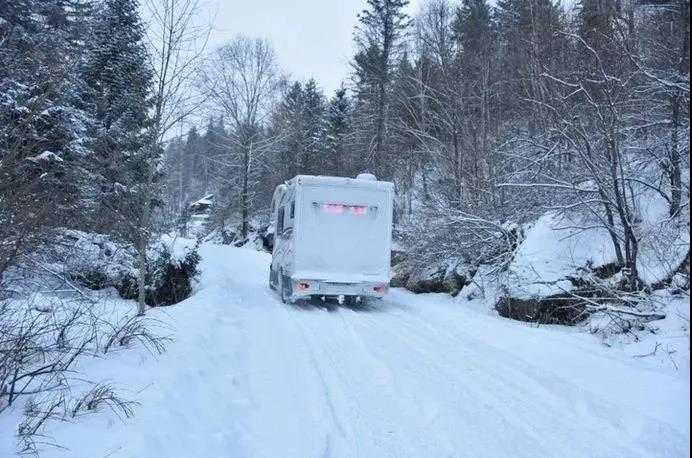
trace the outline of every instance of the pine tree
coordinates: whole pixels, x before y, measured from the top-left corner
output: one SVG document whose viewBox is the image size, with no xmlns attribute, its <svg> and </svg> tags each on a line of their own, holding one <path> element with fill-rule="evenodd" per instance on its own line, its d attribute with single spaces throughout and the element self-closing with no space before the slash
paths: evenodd
<svg viewBox="0 0 692 458">
<path fill-rule="evenodd" d="M 324 127 L 325 103 L 324 96 L 318 87 L 314 79 L 310 79 L 305 85 L 303 96 L 303 103 L 301 115 L 303 152 L 302 162 L 299 173 L 310 174 L 317 174 L 323 171 L 324 149 Z"/>
<path fill-rule="evenodd" d="M 164 153 L 166 182 L 165 189 L 165 193 L 166 211 L 174 220 L 178 220 L 184 212 L 187 203 L 186 198 L 187 193 L 186 184 L 186 176 L 187 170 L 185 156 L 184 152 L 186 144 L 185 140 L 180 137 L 174 137 L 168 144 Z"/>
<path fill-rule="evenodd" d="M 303 129 L 304 91 L 301 82 L 294 82 L 284 96 L 277 111 L 273 122 L 279 141 L 277 142 L 278 152 L 278 159 L 281 166 L 280 168 L 283 172 L 283 180 L 288 179 L 300 173 L 304 167 L 304 159 L 305 153 L 303 139 Z"/>
<path fill-rule="evenodd" d="M 567 63 L 566 50 L 570 47 L 564 33 L 565 28 L 563 10 L 551 0 L 498 0 L 496 12 L 499 30 L 499 41 L 504 55 L 502 65 L 503 84 L 500 99 L 509 102 L 504 109 L 512 116 L 529 122 L 521 121 L 534 133 L 549 115 L 541 105 L 546 100 L 545 87 L 540 79 L 545 72 L 560 73 Z M 527 109 L 531 112 L 531 116 L 526 116 Z M 524 103 L 522 99 L 530 101 Z"/>
<path fill-rule="evenodd" d="M 621 33 L 623 15 L 623 5 L 621 0 L 580 0 L 577 6 L 577 33 L 587 46 L 578 46 L 580 63 L 592 66 L 598 66 L 605 65 L 607 72 L 617 72 L 621 63 L 616 50 L 618 41 L 627 36 Z"/>
<path fill-rule="evenodd" d="M 358 132 L 363 153 L 366 157 L 366 162 L 371 170 L 385 178 L 392 177 L 391 157 L 394 153 L 391 148 L 390 135 L 391 121 L 389 115 L 393 77 L 393 72 L 399 62 L 405 47 L 405 40 L 410 21 L 405 9 L 409 0 L 368 0 L 368 8 L 359 15 L 359 25 L 356 35 L 358 50 L 353 63 L 355 72 L 356 94 L 358 101 Z"/>
<path fill-rule="evenodd" d="M 151 95 L 153 76 L 148 60 L 144 30 L 139 14 L 137 0 L 105 0 L 97 12 L 90 34 L 83 72 L 93 117 L 96 121 L 92 175 L 97 178 L 94 229 L 121 237 L 134 245 L 138 254 L 138 314 L 145 314 L 146 288 L 147 252 L 150 239 L 152 210 L 160 198 L 160 165 L 163 149 L 160 140 L 159 121 L 152 122 L 151 110 L 154 106 Z"/>
<path fill-rule="evenodd" d="M 157 160 L 158 154 L 150 155 L 147 133 L 151 103 L 149 96 L 152 75 L 147 63 L 143 26 L 138 14 L 138 4 L 136 0 L 106 0 L 97 12 L 91 29 L 83 72 L 87 87 L 87 96 L 97 126 L 93 133 L 95 159 L 91 170 L 98 179 L 95 224 L 97 229 L 105 231 L 113 229 L 128 240 L 135 240 L 137 232 L 141 230 L 138 214 L 142 190 L 151 163 Z"/>
<path fill-rule="evenodd" d="M 458 44 L 463 68 L 463 75 L 467 78 L 486 70 L 487 64 L 494 55 L 494 44 L 497 40 L 490 6 L 487 0 L 463 0 L 462 4 L 457 11 L 454 23 L 452 27 Z"/>
<path fill-rule="evenodd" d="M 204 145 L 203 139 L 198 132 L 197 127 L 193 126 L 189 129 L 187 136 L 183 153 L 184 154 L 185 174 L 183 175 L 184 187 L 186 190 L 186 200 L 198 199 L 204 191 L 199 188 L 198 181 L 198 177 L 203 176 L 206 168 L 206 160 L 203 149 Z"/>
<path fill-rule="evenodd" d="M 347 176 L 352 174 L 351 163 L 350 165 L 351 153 L 350 144 L 352 140 L 352 107 L 345 88 L 341 86 L 330 100 L 326 113 L 325 128 L 325 158 L 324 165 L 327 173 L 337 176 Z"/>
<path fill-rule="evenodd" d="M 80 53 L 78 43 L 83 39 L 77 17 L 88 9 L 78 0 L 20 0 L 15 2 L 4 2 L 0 12 L 0 238 L 4 243 L 0 243 L 0 275 L 15 257 L 30 249 L 52 230 L 62 226 L 78 225 L 81 199 L 79 185 L 86 176 L 80 164 L 90 155 L 83 138 L 91 121 L 83 109 L 83 102 L 79 95 L 83 80 L 74 72 Z"/>
<path fill-rule="evenodd" d="M 481 199 L 491 195 L 486 181 L 494 168 L 490 152 L 491 130 L 490 120 L 497 111 L 497 100 L 495 87 L 497 80 L 497 36 L 491 14 L 491 9 L 487 0 L 464 0 L 457 12 L 453 26 L 458 47 L 457 56 L 459 63 L 463 97 L 464 139 L 464 148 L 467 153 L 466 163 L 469 176 L 465 187 L 470 190 L 467 202 L 475 206 L 488 205 Z"/>
</svg>

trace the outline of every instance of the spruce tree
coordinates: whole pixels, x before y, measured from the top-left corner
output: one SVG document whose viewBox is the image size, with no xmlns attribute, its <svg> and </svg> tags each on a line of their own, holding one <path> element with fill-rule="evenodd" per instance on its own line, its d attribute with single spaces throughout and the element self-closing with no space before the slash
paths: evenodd
<svg viewBox="0 0 692 458">
<path fill-rule="evenodd" d="M 121 237 L 134 245 L 138 254 L 138 314 L 144 314 L 146 295 L 147 250 L 149 245 L 153 207 L 158 204 L 160 197 L 160 163 L 162 155 L 158 128 L 151 118 L 152 101 L 151 94 L 153 74 L 148 62 L 143 24 L 140 19 L 137 0 L 105 0 L 98 11 L 92 25 L 83 72 L 96 128 L 93 133 L 95 160 L 92 164 L 92 175 L 99 181 L 93 189 L 95 197 L 94 229 Z"/>
<path fill-rule="evenodd" d="M 284 96 L 277 111 L 274 121 L 275 128 L 279 137 L 278 148 L 278 159 L 284 172 L 284 179 L 288 179 L 302 172 L 304 167 L 304 159 L 305 153 L 303 139 L 303 124 L 302 124 L 304 105 L 304 91 L 301 82 L 294 82 Z"/>
<path fill-rule="evenodd" d="M 368 0 L 368 8 L 359 15 L 359 24 L 356 35 L 356 41 L 358 50 L 353 63 L 355 74 L 355 89 L 358 102 L 358 131 L 360 143 L 367 164 L 371 171 L 385 178 L 391 178 L 393 174 L 391 163 L 393 153 L 390 143 L 390 135 L 391 122 L 389 114 L 394 69 L 399 62 L 405 47 L 405 40 L 410 21 L 405 11 L 409 0 Z"/>
<path fill-rule="evenodd" d="M 13 259 L 43 240 L 51 231 L 66 226 L 79 226 L 81 198 L 79 185 L 86 177 L 81 165 L 90 156 L 84 140 L 85 130 L 91 122 L 84 110 L 79 94 L 83 82 L 74 70 L 80 54 L 80 28 L 76 17 L 87 9 L 78 0 L 19 0 L 12 2 L 4 2 L 0 12 L 0 241 L 0 276 Z"/>
<path fill-rule="evenodd" d="M 92 173 L 99 181 L 94 190 L 96 211 L 94 223 L 97 230 L 108 231 L 112 230 L 129 240 L 134 241 L 142 229 L 140 210 L 142 198 L 149 198 L 146 187 L 148 170 L 157 159 L 161 152 L 151 153 L 147 136 L 151 104 L 150 95 L 152 74 L 147 64 L 144 29 L 138 14 L 138 2 L 134 0 L 105 0 L 95 17 L 91 29 L 83 71 L 84 79 L 87 85 L 86 93 L 96 125 L 93 132 L 95 160 L 92 165 Z"/>
<path fill-rule="evenodd" d="M 325 103 L 324 96 L 318 87 L 314 79 L 310 79 L 305 85 L 303 97 L 303 108 L 301 113 L 302 133 L 302 150 L 304 153 L 300 169 L 300 173 L 311 174 L 318 174 L 324 171 L 323 165 L 324 155 L 324 125 Z"/>
<path fill-rule="evenodd" d="M 350 166 L 350 145 L 352 133 L 352 107 L 345 88 L 341 87 L 335 93 L 329 103 L 326 114 L 325 127 L 325 166 L 329 173 L 338 176 L 347 176 L 352 173 Z"/>
<path fill-rule="evenodd" d="M 529 131 L 533 133 L 545 125 L 545 119 L 551 114 L 541 106 L 546 98 L 545 87 L 541 80 L 544 73 L 560 73 L 567 65 L 566 53 L 569 48 L 569 42 L 564 33 L 565 27 L 563 10 L 552 0 L 498 0 L 496 12 L 499 42 L 503 56 L 503 91 L 499 99 L 512 102 L 505 109 L 527 126 Z M 531 116 L 526 116 L 527 111 L 531 112 Z"/>
</svg>

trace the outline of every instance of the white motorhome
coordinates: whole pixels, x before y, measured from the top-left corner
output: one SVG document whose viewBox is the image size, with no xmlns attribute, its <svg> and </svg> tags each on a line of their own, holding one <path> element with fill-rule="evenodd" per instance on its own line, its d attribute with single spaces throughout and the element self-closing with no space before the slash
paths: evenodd
<svg viewBox="0 0 692 458">
<path fill-rule="evenodd" d="M 369 297 L 383 297 L 389 289 L 394 184 L 378 180 L 372 174 L 361 174 L 355 179 L 350 178 L 300 175 L 277 187 L 272 200 L 272 220 L 275 236 L 269 282 L 271 287 L 279 292 L 283 302 L 293 302 L 299 299 L 312 297 L 337 298 L 340 303 L 354 301 Z"/>
</svg>

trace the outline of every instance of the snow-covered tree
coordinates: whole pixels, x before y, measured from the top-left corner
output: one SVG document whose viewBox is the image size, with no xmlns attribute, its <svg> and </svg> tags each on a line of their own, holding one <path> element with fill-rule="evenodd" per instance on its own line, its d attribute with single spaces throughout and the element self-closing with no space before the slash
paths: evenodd
<svg viewBox="0 0 692 458">
<path fill-rule="evenodd" d="M 354 174 L 353 168 L 352 137 L 353 133 L 352 120 L 352 105 L 345 88 L 342 87 L 337 90 L 329 101 L 326 112 L 325 129 L 325 150 L 324 173 L 339 176 L 349 176 Z"/>
<path fill-rule="evenodd" d="M 367 0 L 368 7 L 359 16 L 359 25 L 356 31 L 357 52 L 353 59 L 354 77 L 354 88 L 357 102 L 356 128 L 361 154 L 365 155 L 365 162 L 370 170 L 384 178 L 390 178 L 393 174 L 390 161 L 395 153 L 392 149 L 390 140 L 392 125 L 390 109 L 395 68 L 399 63 L 406 46 L 406 37 L 411 22 L 405 11 L 409 0 Z"/>
<path fill-rule="evenodd" d="M 206 87 L 214 107 L 223 114 L 224 119 L 228 122 L 228 134 L 224 143 L 227 153 L 222 162 L 225 173 L 217 201 L 218 217 L 222 224 L 235 212 L 239 213 L 240 232 L 244 238 L 249 232 L 250 216 L 258 189 L 258 184 L 265 157 L 273 140 L 266 138 L 265 128 L 281 82 L 281 77 L 273 49 L 266 40 L 238 36 L 231 42 L 217 49 L 208 64 L 205 74 Z"/>
<path fill-rule="evenodd" d="M 92 182 L 95 208 L 94 226 L 99 230 L 110 231 L 114 229 L 129 240 L 135 240 L 141 228 L 138 216 L 142 189 L 150 164 L 147 135 L 150 124 L 151 93 L 152 73 L 147 63 L 144 29 L 138 14 L 138 2 L 134 0 L 106 0 L 97 11 L 91 27 L 82 74 L 87 85 L 85 97 L 96 124 L 92 130 L 94 155 L 90 168 L 96 181 Z"/>
<path fill-rule="evenodd" d="M 153 71 L 149 64 L 144 27 L 139 15 L 139 3 L 135 0 L 105 0 L 98 10 L 92 25 L 82 74 L 87 85 L 86 97 L 96 123 L 92 132 L 94 159 L 89 166 L 95 179 L 92 185 L 96 208 L 93 225 L 98 231 L 114 233 L 135 245 L 138 249 L 140 274 L 139 283 L 139 311 L 144 314 L 146 258 L 151 220 L 150 210 L 159 196 L 153 187 L 154 182 L 159 181 L 159 163 L 162 150 L 158 142 L 159 132 L 155 132 L 160 120 L 157 100 L 152 98 Z"/>
<path fill-rule="evenodd" d="M 54 229 L 62 226 L 79 224 L 81 220 L 81 185 L 87 177 L 83 169 L 83 162 L 90 157 L 90 150 L 85 140 L 86 130 L 91 124 L 91 119 L 84 109 L 86 101 L 81 96 L 83 81 L 74 68 L 80 60 L 83 37 L 82 18 L 89 13 L 88 5 L 76 0 L 23 0 L 15 2 L 4 2 L 0 12 L 0 241 L 0 280 L 4 270 L 19 256 L 32 249 Z"/>
</svg>

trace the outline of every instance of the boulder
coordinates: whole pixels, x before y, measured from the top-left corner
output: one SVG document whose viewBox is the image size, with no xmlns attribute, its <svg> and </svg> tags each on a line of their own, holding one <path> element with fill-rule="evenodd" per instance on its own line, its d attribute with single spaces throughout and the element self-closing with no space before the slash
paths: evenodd
<svg viewBox="0 0 692 458">
<path fill-rule="evenodd" d="M 407 289 L 415 293 L 437 293 L 446 292 L 444 281 L 447 269 L 445 267 L 437 266 L 438 267 L 426 268 L 420 268 L 413 271 L 409 277 L 406 286 Z"/>
<path fill-rule="evenodd" d="M 495 307 L 500 316 L 520 321 L 544 324 L 574 325 L 586 319 L 588 315 L 587 310 L 584 303 L 570 294 L 561 294 L 542 298 L 520 298 L 504 297 L 499 300 Z"/>
<path fill-rule="evenodd" d="M 448 270 L 444 277 L 443 282 L 443 287 L 445 291 L 453 296 L 457 296 L 462 289 L 469 284 L 470 284 L 472 276 L 468 277 L 465 275 L 460 274 L 457 268 L 453 268 Z"/>
</svg>

